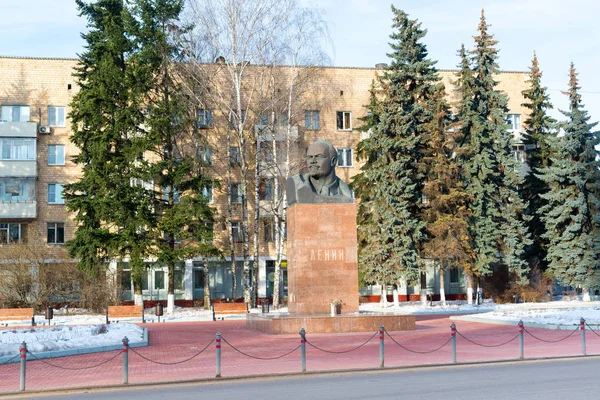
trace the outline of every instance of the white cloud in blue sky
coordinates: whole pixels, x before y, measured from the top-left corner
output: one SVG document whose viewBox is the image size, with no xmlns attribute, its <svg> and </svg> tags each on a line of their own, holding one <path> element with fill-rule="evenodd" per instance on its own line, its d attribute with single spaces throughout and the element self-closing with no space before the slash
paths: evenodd
<svg viewBox="0 0 600 400">
<path fill-rule="evenodd" d="M 556 108 L 567 107 L 566 97 L 559 93 L 567 87 L 569 62 L 573 61 L 579 74 L 583 100 L 594 121 L 600 119 L 600 75 L 597 68 L 600 64 L 600 31 L 597 27 L 600 14 L 600 2 L 593 0 L 407 0 L 393 2 L 397 8 L 403 9 L 413 18 L 417 18 L 428 31 L 425 41 L 431 58 L 437 61 L 440 69 L 454 69 L 458 62 L 456 53 L 462 42 L 471 49 L 479 20 L 481 9 L 485 8 L 488 23 L 492 25 L 490 31 L 499 42 L 501 69 L 527 71 L 535 49 L 544 73 L 543 84 L 548 87 Z M 0 0 L 0 13 L 2 20 L 0 24 L 0 55 L 43 57 L 74 57 L 82 51 L 83 41 L 79 34 L 86 29 L 86 21 L 78 16 L 75 0 Z M 386 62 L 391 24 L 390 0 L 301 0 L 305 3 L 315 4 L 326 12 L 325 19 L 330 22 L 330 31 L 334 47 L 333 64 L 337 66 L 373 67 L 377 62 Z"/>
</svg>

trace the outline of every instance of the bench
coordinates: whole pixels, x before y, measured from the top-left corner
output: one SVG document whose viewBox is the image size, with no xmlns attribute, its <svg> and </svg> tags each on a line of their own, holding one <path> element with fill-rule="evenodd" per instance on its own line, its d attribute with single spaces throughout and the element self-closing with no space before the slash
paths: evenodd
<svg viewBox="0 0 600 400">
<path fill-rule="evenodd" d="M 31 326 L 35 326 L 34 315 L 34 308 L 9 308 L 7 309 L 0 309 L 0 321 L 26 320 L 31 320 Z"/>
<path fill-rule="evenodd" d="M 144 316 L 144 311 L 142 306 L 137 306 L 109 306 L 107 309 L 106 319 L 106 323 L 109 324 L 111 319 L 128 318 L 141 318 L 143 323 L 145 323 Z"/>
<path fill-rule="evenodd" d="M 216 315 L 242 314 L 247 314 L 248 312 L 247 303 L 213 303 L 212 307 L 213 313 L 213 321 L 216 321 Z"/>
</svg>

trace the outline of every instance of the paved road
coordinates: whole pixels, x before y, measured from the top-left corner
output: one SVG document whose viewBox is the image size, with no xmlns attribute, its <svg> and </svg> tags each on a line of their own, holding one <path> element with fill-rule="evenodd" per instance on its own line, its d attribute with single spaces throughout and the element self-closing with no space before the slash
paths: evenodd
<svg viewBox="0 0 600 400">
<path fill-rule="evenodd" d="M 27 399 L 38 399 L 73 398 L 90 400 L 101 399 L 142 399 L 146 400 L 165 399 L 217 399 L 222 400 L 263 399 L 275 394 L 276 399 L 398 399 L 402 398 L 425 399 L 463 400 L 468 398 L 483 399 L 549 399 L 600 398 L 598 375 L 600 368 L 600 357 L 555 361 L 530 361 L 496 364 L 443 367 L 428 367 L 415 369 L 341 373 L 226 381 L 146 387 L 134 387 L 123 389 L 64 392 L 38 396 L 27 395 Z"/>
</svg>

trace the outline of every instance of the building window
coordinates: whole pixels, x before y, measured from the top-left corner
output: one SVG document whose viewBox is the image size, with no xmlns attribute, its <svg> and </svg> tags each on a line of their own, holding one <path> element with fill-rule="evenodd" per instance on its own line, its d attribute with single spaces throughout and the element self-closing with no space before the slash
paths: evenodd
<svg viewBox="0 0 600 400">
<path fill-rule="evenodd" d="M 198 109 L 197 112 L 197 120 L 198 128 L 205 129 L 212 127 L 212 123 L 213 121 L 212 116 L 212 112 L 211 110 L 203 109 Z"/>
<path fill-rule="evenodd" d="M 230 165 L 233 166 L 240 165 L 241 161 L 240 148 L 236 146 L 232 146 L 230 149 Z"/>
<path fill-rule="evenodd" d="M 519 114 L 507 114 L 506 117 L 506 121 L 509 126 L 509 130 L 519 130 L 521 126 L 521 115 Z"/>
<path fill-rule="evenodd" d="M 527 158 L 526 154 L 525 147 L 524 145 L 513 145 L 513 150 L 514 158 L 518 163 L 522 163 L 526 162 L 526 158 Z"/>
<path fill-rule="evenodd" d="M 262 127 L 264 127 L 268 125 L 269 124 L 269 120 L 270 112 L 266 111 L 262 113 L 261 113 L 258 120 L 258 125 Z"/>
<path fill-rule="evenodd" d="M 194 269 L 194 289 L 204 289 L 204 273 L 203 269 Z"/>
<path fill-rule="evenodd" d="M 174 204 L 179 204 L 181 200 L 181 196 L 179 192 L 176 188 L 173 187 L 172 191 L 173 195 Z M 165 201 L 169 202 L 169 187 L 165 187 L 163 191 Z"/>
<path fill-rule="evenodd" d="M 272 142 L 266 141 L 261 141 L 259 144 L 260 152 L 261 156 L 260 159 L 264 162 L 272 162 L 273 160 L 273 149 Z"/>
<path fill-rule="evenodd" d="M 209 204 L 213 204 L 214 201 L 213 196 L 213 190 L 212 186 L 206 186 L 202 188 L 202 195 L 207 198 L 207 203 Z"/>
<path fill-rule="evenodd" d="M 2 138 L 0 141 L 0 146 L 1 150 L 0 155 L 0 159 L 5 160 L 36 160 L 36 152 L 35 139 L 7 138 Z"/>
<path fill-rule="evenodd" d="M 30 106 L 2 106 L 1 111 L 1 120 L 7 122 L 28 122 L 30 119 Z"/>
<path fill-rule="evenodd" d="M 451 269 L 450 270 L 450 283 L 459 283 L 459 270 L 455 268 Z"/>
<path fill-rule="evenodd" d="M 48 165 L 65 165 L 65 145 L 48 145 Z"/>
<path fill-rule="evenodd" d="M 341 149 L 337 149 L 338 159 L 338 166 L 341 167 L 352 167 L 353 165 L 352 153 L 352 149 L 348 148 L 339 148 Z"/>
<path fill-rule="evenodd" d="M 62 195 L 63 189 L 63 184 L 52 183 L 48 185 L 48 203 L 51 204 L 64 204 L 64 200 Z"/>
<path fill-rule="evenodd" d="M 269 201 L 273 201 L 274 179 L 272 178 L 260 178 L 259 185 L 259 200 Z"/>
<path fill-rule="evenodd" d="M 281 113 L 283 114 L 279 114 L 276 120 L 276 125 L 281 127 L 285 127 L 288 126 L 289 122 L 288 114 L 286 113 Z"/>
<path fill-rule="evenodd" d="M 184 276 L 185 270 L 183 266 L 176 266 L 174 272 L 174 289 L 177 290 L 184 290 Z"/>
<path fill-rule="evenodd" d="M 231 184 L 230 191 L 231 202 L 235 204 L 241 204 L 242 202 L 242 195 L 241 184 L 235 183 L 236 184 Z"/>
<path fill-rule="evenodd" d="M 0 223 L 0 245 L 5 244 L 17 243 L 21 243 L 23 239 L 24 235 L 25 228 L 25 224 L 7 223 Z"/>
<path fill-rule="evenodd" d="M 49 106 L 48 109 L 48 125 L 52 126 L 65 127 L 65 107 L 61 107 Z"/>
<path fill-rule="evenodd" d="M 31 201 L 35 200 L 35 178 L 0 178 L 0 201 L 5 202 L 18 202 Z"/>
<path fill-rule="evenodd" d="M 234 243 L 241 243 L 243 240 L 242 229 L 241 222 L 239 221 L 233 221 L 231 226 L 232 230 L 233 240 Z"/>
<path fill-rule="evenodd" d="M 351 119 L 351 112 L 345 111 L 338 111 L 337 114 L 337 130 L 352 130 Z"/>
<path fill-rule="evenodd" d="M 64 223 L 52 222 L 54 223 L 47 223 L 47 243 L 52 244 L 64 244 L 65 231 L 64 230 Z"/>
<path fill-rule="evenodd" d="M 229 129 L 237 129 L 238 127 L 238 119 L 241 118 L 241 122 L 243 125 L 246 121 L 246 111 L 247 110 L 243 109 L 241 111 L 241 115 L 238 116 L 238 115 L 232 112 L 230 115 L 229 122 Z"/>
<path fill-rule="evenodd" d="M 275 242 L 275 232 L 276 234 L 275 226 L 275 222 L 273 218 L 263 218 L 262 221 L 263 235 L 263 239 L 265 243 L 270 243 Z"/>
<path fill-rule="evenodd" d="M 212 149 L 208 147 L 199 147 L 197 150 L 197 154 L 198 158 L 202 161 L 202 163 L 208 166 L 212 166 Z"/>
<path fill-rule="evenodd" d="M 305 129 L 310 130 L 319 130 L 320 128 L 320 112 L 316 110 L 308 110 L 304 112 L 305 122 Z"/>
<path fill-rule="evenodd" d="M 154 273 L 154 289 L 160 290 L 165 289 L 165 282 L 164 275 L 165 275 L 164 271 L 160 270 L 155 270 Z"/>
</svg>

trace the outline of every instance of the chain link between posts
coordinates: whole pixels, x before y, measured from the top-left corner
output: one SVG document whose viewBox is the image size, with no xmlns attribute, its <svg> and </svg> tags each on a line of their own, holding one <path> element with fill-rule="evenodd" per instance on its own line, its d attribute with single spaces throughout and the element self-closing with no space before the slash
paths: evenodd
<svg viewBox="0 0 600 400">
<path fill-rule="evenodd" d="M 4 361 L 5 362 L 0 363 L 0 365 L 8 364 L 9 363 L 20 356 L 20 353 L 11 358 Z"/>
<path fill-rule="evenodd" d="M 300 349 L 301 345 L 298 345 L 297 347 L 290 351 L 284 354 L 278 356 L 268 357 L 264 357 L 254 356 L 246 353 L 237 348 L 230 343 L 224 338 L 221 338 L 223 342 L 229 345 L 232 349 L 241 354 L 247 357 L 258 360 L 273 360 L 282 358 L 289 355 L 293 353 L 297 350 Z"/>
<path fill-rule="evenodd" d="M 589 332 L 590 331 L 597 336 L 599 336 L 600 338 L 600 335 L 597 330 L 595 330 L 586 322 L 585 324 L 588 328 Z"/>
<path fill-rule="evenodd" d="M 348 350 L 339 351 L 327 350 L 319 347 L 313 344 L 306 339 L 306 343 L 312 347 L 320 351 L 331 354 L 342 354 L 351 352 L 357 350 L 365 345 L 369 342 L 378 334 L 379 334 L 379 330 L 378 330 L 368 339 L 363 343 L 356 347 Z"/>
<path fill-rule="evenodd" d="M 79 370 L 84 370 L 96 368 L 105 364 L 113 360 L 122 354 L 122 350 L 120 350 L 112 357 L 104 361 L 94 365 L 83 367 L 66 367 L 54 364 L 49 362 L 42 358 L 37 357 L 36 355 L 32 353 L 27 350 L 28 355 L 29 354 L 37 360 L 43 363 L 60 369 L 76 371 Z"/>
<path fill-rule="evenodd" d="M 404 346 L 393 338 L 389 333 L 388 331 L 384 329 L 385 332 L 388 337 L 397 345 L 403 349 L 409 352 L 417 354 L 429 354 L 437 351 L 441 349 L 449 343 L 452 339 L 452 337 L 451 337 L 445 342 L 440 346 L 432 350 L 427 351 L 423 351 L 413 350 L 408 348 Z"/>
<path fill-rule="evenodd" d="M 536 336 L 525 328 L 524 327 L 524 332 L 528 333 L 530 336 L 537 340 L 547 343 L 557 343 L 563 341 L 567 339 L 580 329 L 578 325 L 572 332 L 565 337 L 557 340 L 548 340 L 542 339 Z"/>
<path fill-rule="evenodd" d="M 203 349 L 194 354 L 194 355 L 183 360 L 172 362 L 164 362 L 153 360 L 141 354 L 131 347 L 128 349 L 143 359 L 152 363 L 158 364 L 161 365 L 175 365 L 184 363 L 189 361 L 193 359 L 208 349 L 211 344 L 215 341 L 214 337 Z"/>
</svg>

